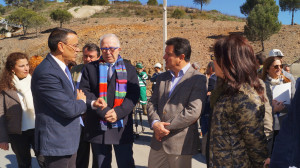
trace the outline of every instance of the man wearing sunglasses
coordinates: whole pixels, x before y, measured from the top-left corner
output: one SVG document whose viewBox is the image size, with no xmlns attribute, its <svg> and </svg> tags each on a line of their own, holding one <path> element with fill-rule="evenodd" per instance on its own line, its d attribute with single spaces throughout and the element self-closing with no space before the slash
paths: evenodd
<svg viewBox="0 0 300 168">
<path fill-rule="evenodd" d="M 132 145 L 133 147 L 133 128 L 132 111 L 139 98 L 140 90 L 135 68 L 131 65 L 123 60 L 120 54 L 121 49 L 119 40 L 117 36 L 113 34 L 105 34 L 100 39 L 100 47 L 102 54 L 99 60 L 90 63 L 86 65 L 83 71 L 82 78 L 79 86 L 87 96 L 87 101 L 88 107 L 85 126 L 86 130 L 85 138 L 91 143 L 93 154 L 93 167 L 104 168 L 110 168 L 112 159 L 112 147 L 114 148 L 117 164 L 119 168 L 131 168 L 135 167 L 134 163 Z M 106 101 L 101 102 L 103 108 L 96 108 L 91 105 L 99 98 L 101 98 Z"/>
</svg>

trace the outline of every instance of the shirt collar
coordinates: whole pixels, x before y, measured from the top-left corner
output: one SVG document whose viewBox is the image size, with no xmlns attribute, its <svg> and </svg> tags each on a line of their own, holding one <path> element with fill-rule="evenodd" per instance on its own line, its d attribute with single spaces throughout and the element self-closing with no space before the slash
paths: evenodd
<svg viewBox="0 0 300 168">
<path fill-rule="evenodd" d="M 178 76 L 179 77 L 183 76 L 187 71 L 190 67 L 192 65 L 189 63 L 179 71 Z M 176 77 L 174 72 L 170 70 L 170 72 L 172 76 L 172 77 Z"/>
<path fill-rule="evenodd" d="M 54 60 L 58 63 L 59 66 L 64 72 L 66 68 L 66 65 L 60 60 L 54 56 L 50 53 L 50 54 Z"/>
</svg>

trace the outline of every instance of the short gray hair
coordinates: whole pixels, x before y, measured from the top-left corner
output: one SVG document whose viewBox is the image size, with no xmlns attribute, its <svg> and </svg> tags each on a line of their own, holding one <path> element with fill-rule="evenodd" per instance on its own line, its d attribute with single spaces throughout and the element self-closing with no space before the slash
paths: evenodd
<svg viewBox="0 0 300 168">
<path fill-rule="evenodd" d="M 114 34 L 106 34 L 100 37 L 100 47 L 103 47 L 101 46 L 103 39 L 108 38 L 114 38 L 117 42 L 117 46 L 114 47 L 120 47 L 120 42 L 118 37 Z"/>
</svg>

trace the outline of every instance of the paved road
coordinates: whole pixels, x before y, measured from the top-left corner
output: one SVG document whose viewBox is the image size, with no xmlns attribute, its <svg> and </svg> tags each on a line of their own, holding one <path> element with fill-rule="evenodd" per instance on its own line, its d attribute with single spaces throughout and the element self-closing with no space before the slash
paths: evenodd
<svg viewBox="0 0 300 168">
<path fill-rule="evenodd" d="M 149 146 L 152 134 L 152 132 L 149 128 L 148 124 L 145 119 L 144 121 L 143 119 L 143 124 L 146 125 L 144 133 L 140 134 L 139 138 L 135 140 L 133 147 L 135 163 L 137 168 L 146 168 L 147 166 L 148 159 L 150 148 Z M 0 150 L 0 168 L 15 168 L 19 167 L 17 165 L 16 158 L 14 154 L 11 150 L 7 151 Z M 198 154 L 193 157 L 192 163 L 192 167 L 197 168 L 206 168 L 205 160 L 203 156 L 200 154 Z M 35 157 L 33 157 L 33 163 L 32 167 L 34 168 L 38 168 L 39 166 L 38 165 Z M 116 162 L 113 156 L 112 166 L 113 168 L 117 168 Z M 92 160 L 90 158 L 90 166 L 88 167 L 91 167 Z M 146 118 L 145 116 L 142 117 Z"/>
</svg>

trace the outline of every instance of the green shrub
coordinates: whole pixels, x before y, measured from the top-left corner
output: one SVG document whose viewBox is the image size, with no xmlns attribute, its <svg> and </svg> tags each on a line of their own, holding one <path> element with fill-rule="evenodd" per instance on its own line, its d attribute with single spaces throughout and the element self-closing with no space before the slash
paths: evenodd
<svg viewBox="0 0 300 168">
<path fill-rule="evenodd" d="M 147 5 L 157 6 L 158 4 L 157 0 L 148 0 Z"/>
<path fill-rule="evenodd" d="M 178 8 L 174 10 L 171 16 L 172 17 L 178 19 L 180 19 L 184 17 L 186 13 L 185 12 L 185 11 Z"/>
<path fill-rule="evenodd" d="M 138 0 L 130 0 L 129 2 L 133 4 L 140 5 L 141 5 L 141 2 Z"/>
</svg>

